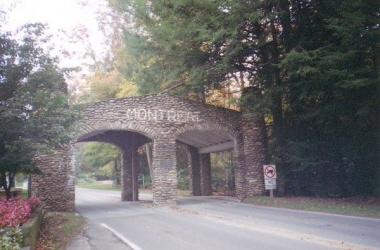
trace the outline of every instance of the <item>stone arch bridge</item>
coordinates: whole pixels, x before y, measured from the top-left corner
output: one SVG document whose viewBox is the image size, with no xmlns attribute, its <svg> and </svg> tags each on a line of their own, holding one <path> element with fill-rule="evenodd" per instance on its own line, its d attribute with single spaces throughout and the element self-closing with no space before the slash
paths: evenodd
<svg viewBox="0 0 380 250">
<path fill-rule="evenodd" d="M 210 153 L 228 150 L 233 150 L 235 170 L 235 190 L 238 198 L 254 195 L 260 195 L 264 193 L 264 181 L 262 175 L 262 167 L 265 159 L 264 154 L 262 124 L 258 121 L 246 117 L 240 112 L 196 102 L 172 96 L 166 93 L 161 94 L 122 98 L 89 104 L 84 110 L 83 117 L 78 124 L 78 131 L 75 140 L 66 148 L 59 150 L 53 155 L 38 157 L 38 164 L 45 175 L 30 177 L 30 194 L 40 196 L 46 209 L 58 211 L 75 211 L 75 160 L 73 154 L 73 144 L 79 142 L 86 142 L 93 141 L 110 143 L 115 145 L 122 151 L 122 184 L 121 201 L 138 201 L 138 173 L 137 148 L 149 142 L 153 142 L 153 204 L 158 205 L 164 205 L 175 204 L 177 200 L 177 185 L 176 148 L 179 143 L 187 150 L 192 196 L 211 195 L 211 172 Z"/>
</svg>

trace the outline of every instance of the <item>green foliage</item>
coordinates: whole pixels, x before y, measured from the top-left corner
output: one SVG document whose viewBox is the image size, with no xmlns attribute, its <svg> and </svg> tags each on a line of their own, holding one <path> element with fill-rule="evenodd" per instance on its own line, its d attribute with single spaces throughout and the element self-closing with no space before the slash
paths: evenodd
<svg viewBox="0 0 380 250">
<path fill-rule="evenodd" d="M 177 185 L 178 189 L 183 190 L 189 190 L 190 185 L 189 184 L 189 176 L 188 163 L 188 159 L 187 152 L 184 147 L 180 146 L 178 147 L 177 148 L 176 154 L 177 162 Z"/>
<path fill-rule="evenodd" d="M 177 185 L 178 189 L 183 190 L 189 190 L 189 177 L 188 168 L 186 167 L 187 168 L 182 168 L 177 171 Z"/>
<path fill-rule="evenodd" d="M 380 91 L 379 66 L 380 50 L 379 1 L 370 0 L 326 1 L 203 1 L 199 0 L 191 1 L 179 0 L 171 1 L 120 0 L 112 2 L 128 21 L 124 34 L 124 41 L 130 60 L 122 67 L 124 74 L 138 84 L 140 93 L 153 93 L 167 87 L 182 84 L 177 92 L 207 93 L 212 88 L 224 88 L 225 81 L 237 81 L 241 86 L 250 87 L 240 101 L 242 108 L 252 116 L 263 116 L 267 122 L 268 152 L 269 159 L 278 166 L 279 175 L 284 177 L 284 193 L 324 196 L 344 196 L 360 194 L 373 195 L 380 182 Z"/>
<path fill-rule="evenodd" d="M 124 71 L 127 76 L 139 85 L 139 93 L 149 93 L 156 92 L 163 88 L 186 82 L 186 87 L 196 92 L 202 92 L 207 88 L 219 84 L 226 74 L 225 67 L 217 64 L 221 59 L 220 51 L 224 51 L 223 47 L 231 30 L 228 30 L 230 20 L 228 20 L 229 14 L 219 9 L 222 1 L 168 1 L 164 2 L 134 1 L 119 1 L 118 7 L 125 15 L 131 19 L 129 28 L 125 30 L 124 41 L 132 59 L 124 66 Z"/>
<path fill-rule="evenodd" d="M 212 176 L 212 186 L 213 190 L 226 191 L 235 191 L 234 171 L 234 167 L 232 157 L 232 152 L 223 152 L 219 153 L 211 154 Z"/>
<path fill-rule="evenodd" d="M 373 194 L 379 178 L 379 107 L 379 59 L 380 51 L 377 45 L 380 38 L 378 22 L 378 4 L 370 1 L 346 1 L 339 3 L 327 1 L 318 8 L 325 10 L 319 28 L 321 36 L 317 45 L 315 40 L 303 41 L 303 49 L 295 48 L 284 55 L 284 58 L 279 65 L 285 77 L 287 88 L 282 90 L 281 94 L 284 101 L 282 108 L 283 120 L 281 134 L 273 135 L 277 138 L 276 152 L 282 166 L 281 172 L 286 176 L 289 192 L 321 196 L 345 196 L 359 194 Z M 311 22 L 315 20 L 311 17 L 304 21 Z"/>
<path fill-rule="evenodd" d="M 5 189 L 9 198 L 9 189 L 13 186 L 15 175 L 20 172 L 27 173 L 40 173 L 34 164 L 33 157 L 39 152 L 62 146 L 70 140 L 72 133 L 70 129 L 77 116 L 76 109 L 68 109 L 68 101 L 66 85 L 63 74 L 57 66 L 55 61 L 43 50 L 43 32 L 45 27 L 40 24 L 29 24 L 24 27 L 23 32 L 17 35 L 23 36 L 21 40 L 16 40 L 8 33 L 1 33 L 0 38 L 0 121 L 0 183 Z"/>
<path fill-rule="evenodd" d="M 86 84 L 90 90 L 89 92 L 83 92 L 79 98 L 79 99 L 87 102 L 91 102 L 104 100 L 117 97 L 120 98 L 133 95 L 137 92 L 135 84 L 131 82 L 126 80 L 122 74 L 116 69 L 111 70 L 113 71 L 105 72 L 101 71 L 97 71 L 90 76 L 86 77 Z"/>
<path fill-rule="evenodd" d="M 139 187 L 143 189 L 150 189 L 151 187 L 152 182 L 151 177 L 150 175 L 146 175 L 140 174 L 139 177 Z"/>
<path fill-rule="evenodd" d="M 15 227 L 6 232 L 5 234 L 0 237 L 0 250 L 20 250 L 22 245 L 22 241 L 23 239 L 21 229 Z"/>
<path fill-rule="evenodd" d="M 85 144 L 78 146 L 77 160 L 79 169 L 81 174 L 90 174 L 97 180 L 106 180 L 111 179 L 115 180 L 120 179 L 120 175 L 121 171 L 120 166 L 121 165 L 120 160 L 121 155 L 119 149 L 111 144 L 106 143 L 94 142 L 90 142 Z"/>
<path fill-rule="evenodd" d="M 131 81 L 126 79 L 119 69 L 121 64 L 129 57 L 126 51 L 120 44 L 120 34 L 115 31 L 121 30 L 116 13 L 107 13 L 102 15 L 107 15 L 104 19 L 98 20 L 103 28 L 102 32 L 107 33 L 108 43 L 110 50 L 103 62 L 95 61 L 91 68 L 94 72 L 85 78 L 85 83 L 77 98 L 77 102 L 88 102 L 101 101 L 113 98 L 120 98 L 137 94 L 136 85 Z M 94 142 L 90 142 L 78 147 L 77 155 L 78 169 L 78 178 L 88 179 L 105 180 L 113 179 L 116 185 L 120 185 L 121 167 L 121 157 L 120 150 L 116 147 L 110 144 Z M 106 24 L 110 17 L 112 21 Z"/>
</svg>

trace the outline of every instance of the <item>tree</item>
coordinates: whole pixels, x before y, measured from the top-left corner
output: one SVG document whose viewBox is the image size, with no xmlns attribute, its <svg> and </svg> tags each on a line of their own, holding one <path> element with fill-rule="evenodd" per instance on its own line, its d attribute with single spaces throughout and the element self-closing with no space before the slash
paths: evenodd
<svg viewBox="0 0 380 250">
<path fill-rule="evenodd" d="M 7 197 L 11 198 L 10 190 L 14 183 L 14 178 L 17 173 L 37 173 L 41 171 L 36 167 L 33 158 L 40 152 L 55 148 L 60 147 L 71 139 L 70 127 L 76 119 L 77 115 L 74 109 L 69 109 L 66 84 L 62 73 L 58 68 L 55 61 L 42 49 L 41 38 L 43 34 L 44 26 L 40 24 L 30 24 L 23 27 L 23 38 L 20 42 L 16 40 L 8 33 L 2 33 L 0 37 L 1 58 L 0 65 L 0 173 L 1 186 L 5 189 Z"/>
<path fill-rule="evenodd" d="M 125 31 L 125 44 L 132 59 L 127 64 L 124 71 L 129 78 L 139 84 L 140 93 L 151 93 L 183 82 L 187 83 L 186 87 L 204 95 L 205 89 L 219 83 L 224 76 L 219 67 L 215 67 L 214 61 L 220 58 L 219 52 L 220 47 L 214 45 L 212 41 L 220 42 L 216 38 L 222 36 L 222 32 L 215 35 L 214 31 L 222 27 L 224 22 L 219 25 L 216 21 L 221 21 L 227 14 L 217 8 L 218 2 L 202 1 L 174 1 L 160 2 L 136 1 L 120 1 L 119 9 L 130 16 L 129 29 Z"/>
<path fill-rule="evenodd" d="M 93 175 L 97 180 L 109 179 L 111 177 L 114 181 L 116 185 L 120 185 L 121 161 L 121 154 L 118 148 L 111 144 L 108 143 L 93 142 L 80 145 L 78 153 L 78 158 L 81 160 L 78 165 L 81 173 Z"/>
<path fill-rule="evenodd" d="M 296 194 L 319 195 L 336 195 L 373 194 L 380 175 L 379 164 L 379 92 L 379 21 L 380 3 L 374 0 L 322 1 L 277 0 L 273 1 L 188 1 L 184 0 L 168 1 L 120 0 L 115 4 L 129 22 L 125 29 L 124 42 L 131 58 L 124 66 L 124 74 L 138 84 L 140 93 L 158 92 L 164 88 L 178 85 L 177 93 L 198 94 L 203 97 L 213 89 L 225 88 L 224 82 L 233 81 L 251 89 L 240 103 L 251 115 L 265 118 L 270 147 L 268 153 L 272 162 L 279 165 L 279 171 L 285 178 L 286 192 Z M 373 173 L 368 180 L 365 176 L 368 171 Z"/>
<path fill-rule="evenodd" d="M 379 14 L 380 6 L 377 1 L 324 1 L 308 11 L 312 13 L 307 20 L 308 26 L 318 24 L 313 30 L 313 34 L 305 35 L 295 32 L 302 40 L 298 47 L 286 53 L 280 65 L 289 87 L 286 92 L 287 107 L 284 111 L 284 123 L 285 144 L 282 149 L 283 160 L 288 165 L 294 179 L 301 179 L 300 174 L 316 180 L 313 185 L 300 186 L 304 192 L 319 195 L 337 195 L 374 194 L 379 176 L 379 107 L 379 62 L 380 50 L 377 44 L 380 39 Z M 368 175 L 369 171 L 374 175 Z"/>
<path fill-rule="evenodd" d="M 113 98 L 120 98 L 135 95 L 137 91 L 136 85 L 131 80 L 127 80 L 120 70 L 120 66 L 124 64 L 129 57 L 126 50 L 121 43 L 121 29 L 122 19 L 117 12 L 112 12 L 108 7 L 99 11 L 98 22 L 99 26 L 106 38 L 107 52 L 102 60 L 97 60 L 94 51 L 89 49 L 88 53 L 94 61 L 89 66 L 91 73 L 84 78 L 85 82 L 82 84 L 85 89 L 84 91 L 79 91 L 78 102 L 88 102 L 101 101 Z M 79 146 L 79 151 L 77 155 L 78 162 L 80 160 L 79 168 L 82 173 L 89 173 L 94 174 L 97 179 L 102 178 L 110 178 L 114 179 L 116 184 L 120 185 L 121 163 L 121 154 L 119 149 L 111 144 L 95 142 L 90 142 Z"/>
</svg>

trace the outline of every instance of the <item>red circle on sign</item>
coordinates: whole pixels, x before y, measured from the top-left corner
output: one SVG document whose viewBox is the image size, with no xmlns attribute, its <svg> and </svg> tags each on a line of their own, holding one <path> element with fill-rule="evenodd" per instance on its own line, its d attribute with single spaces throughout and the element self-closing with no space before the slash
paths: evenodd
<svg viewBox="0 0 380 250">
<path fill-rule="evenodd" d="M 270 165 L 268 166 L 266 166 L 264 172 L 265 176 L 269 178 L 272 178 L 276 175 L 276 171 L 274 167 Z"/>
</svg>

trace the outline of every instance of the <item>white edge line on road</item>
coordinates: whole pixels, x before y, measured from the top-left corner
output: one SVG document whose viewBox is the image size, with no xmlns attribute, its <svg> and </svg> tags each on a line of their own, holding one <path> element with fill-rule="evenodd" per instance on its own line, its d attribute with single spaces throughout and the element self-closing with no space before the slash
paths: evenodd
<svg viewBox="0 0 380 250">
<path fill-rule="evenodd" d="M 125 237 L 115 230 L 107 225 L 103 223 L 99 224 L 102 226 L 113 233 L 114 234 L 121 240 L 134 250 L 142 250 L 141 248 L 131 241 L 125 238 Z"/>
</svg>

